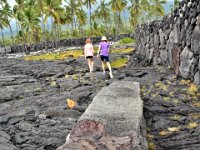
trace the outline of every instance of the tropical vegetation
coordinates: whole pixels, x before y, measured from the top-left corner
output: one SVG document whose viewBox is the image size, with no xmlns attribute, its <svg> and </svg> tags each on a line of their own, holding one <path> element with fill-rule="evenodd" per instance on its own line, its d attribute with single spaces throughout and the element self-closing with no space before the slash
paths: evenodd
<svg viewBox="0 0 200 150">
<path fill-rule="evenodd" d="M 109 35 L 114 34 L 129 33 L 133 32 L 135 27 L 140 23 L 143 23 L 144 20 L 149 20 L 160 17 L 164 15 L 164 9 L 162 4 L 166 3 L 166 0 L 15 0 L 15 5 L 11 7 L 7 0 L 0 0 L 0 30 L 1 34 L 0 45 L 4 47 L 9 44 L 10 45 L 22 45 L 26 48 L 27 44 L 43 43 L 45 48 L 47 47 L 46 45 L 47 41 L 52 41 L 55 47 L 59 47 L 59 40 L 66 38 L 83 37 L 94 36 Z M 2 30 L 9 27 L 11 38 L 7 39 L 6 40 Z M 16 35 L 13 34 L 13 30 L 11 24 L 11 20 L 16 20 L 16 26 L 15 28 L 17 31 Z M 129 13 L 128 18 L 124 18 L 125 11 Z"/>
</svg>

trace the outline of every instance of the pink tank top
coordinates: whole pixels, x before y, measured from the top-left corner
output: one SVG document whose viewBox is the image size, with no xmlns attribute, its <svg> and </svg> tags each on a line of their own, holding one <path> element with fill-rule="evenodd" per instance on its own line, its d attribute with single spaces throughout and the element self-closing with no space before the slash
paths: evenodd
<svg viewBox="0 0 200 150">
<path fill-rule="evenodd" d="M 89 43 L 87 43 L 84 47 L 84 52 L 85 56 L 93 56 L 94 52 L 93 45 Z"/>
</svg>

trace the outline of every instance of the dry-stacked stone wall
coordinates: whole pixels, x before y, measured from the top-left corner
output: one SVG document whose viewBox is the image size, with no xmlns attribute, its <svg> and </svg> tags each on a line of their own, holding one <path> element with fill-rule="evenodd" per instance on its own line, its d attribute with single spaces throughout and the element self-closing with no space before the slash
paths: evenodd
<svg viewBox="0 0 200 150">
<path fill-rule="evenodd" d="M 141 54 L 145 56 L 146 60 L 150 63 L 154 65 L 163 65 L 171 67 L 174 69 L 176 74 L 186 79 L 189 79 L 193 81 L 197 84 L 200 84 L 200 0 L 184 0 L 179 3 L 179 5 L 173 12 L 167 15 L 161 20 L 156 21 L 138 26 L 135 36 L 137 43 L 137 49 Z"/>
<path fill-rule="evenodd" d="M 49 41 L 45 43 L 34 44 L 20 45 L 15 45 L 10 47 L 10 46 L 5 48 L 5 51 L 3 47 L 0 47 L 0 54 L 3 53 L 10 53 L 27 52 L 32 52 L 41 50 L 45 49 L 45 44 L 47 50 L 51 50 L 52 49 L 60 46 L 63 47 L 79 46 L 83 46 L 85 43 L 86 37 L 81 37 L 83 38 L 64 39 L 61 40 L 56 42 L 57 41 Z M 108 35 L 107 38 L 110 41 L 117 41 L 125 37 L 133 37 L 133 34 L 121 34 L 117 35 Z M 101 38 L 102 37 L 91 37 L 93 44 L 96 44 L 100 42 Z"/>
</svg>

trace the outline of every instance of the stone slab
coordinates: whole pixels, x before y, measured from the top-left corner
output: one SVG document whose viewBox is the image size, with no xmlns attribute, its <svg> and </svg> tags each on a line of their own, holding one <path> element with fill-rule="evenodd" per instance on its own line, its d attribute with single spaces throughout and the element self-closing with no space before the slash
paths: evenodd
<svg viewBox="0 0 200 150">
<path fill-rule="evenodd" d="M 78 121 L 76 125 L 68 136 L 65 144 L 56 150 L 91 150 L 95 149 L 100 150 L 104 149 L 113 150 L 143 150 L 148 149 L 146 138 L 145 123 L 143 117 L 143 102 L 140 96 L 140 87 L 139 83 L 135 82 L 123 81 L 116 81 L 110 85 L 101 89 L 99 93 L 95 96 L 92 102 Z"/>
</svg>

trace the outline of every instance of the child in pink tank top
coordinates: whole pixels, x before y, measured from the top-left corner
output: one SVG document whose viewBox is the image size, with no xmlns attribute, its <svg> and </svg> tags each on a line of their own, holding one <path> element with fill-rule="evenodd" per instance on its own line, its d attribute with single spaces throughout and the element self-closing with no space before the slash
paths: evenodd
<svg viewBox="0 0 200 150">
<path fill-rule="evenodd" d="M 93 58 L 94 52 L 93 46 L 90 39 L 88 39 L 90 38 L 86 39 L 86 43 L 84 47 L 84 55 L 86 60 L 87 58 L 88 62 L 88 66 L 90 70 L 90 74 L 93 70 L 94 62 Z"/>
</svg>

